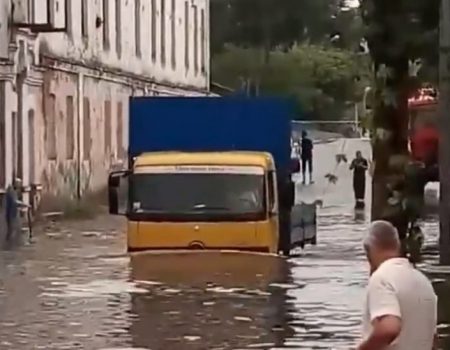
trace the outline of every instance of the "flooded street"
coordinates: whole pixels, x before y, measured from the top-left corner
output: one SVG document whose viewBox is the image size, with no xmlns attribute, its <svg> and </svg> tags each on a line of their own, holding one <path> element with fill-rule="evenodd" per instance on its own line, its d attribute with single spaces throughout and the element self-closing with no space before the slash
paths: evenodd
<svg viewBox="0 0 450 350">
<path fill-rule="evenodd" d="M 317 147 L 316 164 L 316 184 L 305 187 L 298 185 L 298 199 L 308 202 L 318 198 L 323 199 L 324 207 L 320 209 L 318 245 L 306 249 L 287 261 L 276 257 L 233 253 L 163 254 L 141 254 L 130 257 L 125 254 L 125 221 L 105 216 L 96 220 L 48 225 L 41 230 L 34 243 L 16 250 L 0 252 L 0 350 L 60 349 L 217 349 L 352 349 L 358 339 L 364 289 L 369 274 L 361 243 L 370 216 L 354 216 L 349 165 L 334 166 L 336 149 L 341 150 L 351 158 L 356 148 L 361 149 L 368 158 L 370 145 L 359 141 L 337 141 Z M 431 266 L 436 263 L 437 222 L 430 221 L 424 226 L 427 239 L 425 261 L 420 267 L 430 272 L 440 298 L 441 348 L 450 350 L 450 293 L 450 279 Z M 328 185 L 323 175 L 335 171 L 339 179 L 338 185 Z"/>
</svg>

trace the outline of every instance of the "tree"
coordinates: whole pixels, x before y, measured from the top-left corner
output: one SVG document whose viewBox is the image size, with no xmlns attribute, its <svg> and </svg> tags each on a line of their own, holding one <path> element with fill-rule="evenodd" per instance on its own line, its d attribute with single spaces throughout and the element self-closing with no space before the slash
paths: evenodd
<svg viewBox="0 0 450 350">
<path fill-rule="evenodd" d="M 256 90 L 261 91 L 262 76 L 267 73 L 269 62 L 272 56 L 271 52 L 275 50 L 288 51 L 297 44 L 302 43 L 327 47 L 332 51 L 338 48 L 345 50 L 357 51 L 361 36 L 361 20 L 358 12 L 353 8 L 348 8 L 345 0 L 215 0 L 211 0 L 211 17 L 213 62 L 222 54 L 225 47 L 230 44 L 253 50 L 259 54 L 253 54 L 251 75 L 240 76 L 241 80 L 256 86 Z M 324 106 L 320 91 L 303 89 L 302 95 L 316 96 L 319 100 L 317 104 L 318 108 Z M 335 106 L 338 102 L 333 100 L 331 105 Z M 213 77 L 217 82 L 217 78 L 213 73 Z M 330 112 L 338 112 L 335 108 Z M 337 37 L 338 41 L 333 39 Z"/>
<path fill-rule="evenodd" d="M 340 0 L 254 0 L 211 0 L 211 22 L 214 52 L 220 51 L 224 44 L 231 43 L 238 46 L 258 48 L 262 49 L 267 59 L 269 50 L 280 47 L 286 50 L 298 42 L 321 43 L 328 41 L 330 35 L 334 30 L 336 16 L 339 12 Z"/>
<path fill-rule="evenodd" d="M 232 20 L 231 5 L 232 0 L 211 0 L 210 4 L 211 28 L 211 38 L 210 45 L 211 51 L 214 55 L 221 53 L 226 43 L 230 43 L 231 41 Z"/>
<path fill-rule="evenodd" d="M 442 34 L 440 37 L 440 63 L 439 67 L 440 89 L 440 115 L 439 113 L 441 137 L 440 143 L 439 170 L 441 182 L 440 201 L 440 263 L 450 265 L 450 225 L 449 214 L 450 204 L 448 198 L 450 191 L 450 127 L 449 123 L 450 91 L 450 70 L 449 63 L 450 57 L 449 53 L 450 47 L 450 2 L 447 0 L 442 0 L 441 6 L 440 31 Z"/>
<path fill-rule="evenodd" d="M 439 0 L 361 0 L 361 6 L 363 19 L 367 27 L 367 37 L 375 71 L 375 108 L 373 120 L 374 135 L 373 140 L 373 155 L 375 167 L 373 185 L 372 219 L 385 219 L 391 221 L 397 228 L 402 238 L 406 237 L 409 225 L 418 215 L 417 195 L 418 189 L 410 186 L 407 180 L 408 174 L 417 174 L 419 170 L 409 161 L 408 146 L 408 98 L 412 90 L 417 84 L 414 77 L 409 75 L 409 63 L 415 59 L 426 57 L 429 53 L 430 41 L 437 40 L 437 26 L 439 15 Z"/>
<path fill-rule="evenodd" d="M 298 45 L 287 51 L 279 50 L 270 51 L 270 61 L 262 71 L 253 64 L 259 56 L 259 51 L 255 49 L 246 49 L 228 45 L 221 54 L 216 55 L 212 63 L 212 73 L 217 82 L 235 88 L 241 87 L 243 80 L 260 75 L 261 89 L 262 93 L 287 95 L 293 97 L 302 107 L 302 111 L 316 119 L 324 118 L 331 119 L 342 119 L 349 106 L 362 99 L 363 86 L 367 86 L 371 71 L 356 58 L 356 54 L 335 48 L 327 48 L 317 45 Z"/>
<path fill-rule="evenodd" d="M 355 52 L 360 51 L 360 44 L 363 39 L 364 35 L 364 25 L 358 8 L 354 8 L 342 7 L 339 12 L 335 16 L 333 26 L 335 32 L 331 35 L 337 35 L 338 39 L 332 42 L 337 42 L 337 46 L 343 49 L 349 50 Z"/>
</svg>

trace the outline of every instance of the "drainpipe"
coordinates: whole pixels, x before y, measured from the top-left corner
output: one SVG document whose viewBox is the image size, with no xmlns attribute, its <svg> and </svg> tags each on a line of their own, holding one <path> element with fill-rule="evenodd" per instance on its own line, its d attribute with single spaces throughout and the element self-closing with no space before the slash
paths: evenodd
<svg viewBox="0 0 450 350">
<path fill-rule="evenodd" d="M 77 100 L 78 107 L 77 124 L 77 169 L 77 179 L 76 183 L 77 187 L 77 199 L 80 200 L 82 196 L 82 190 L 81 186 L 82 176 L 82 166 L 83 156 L 82 158 L 83 150 L 82 151 L 83 144 L 82 140 L 83 138 L 82 128 L 83 122 L 84 106 L 83 102 L 84 90 L 83 86 L 84 80 L 84 76 L 82 72 L 78 73 Z"/>
</svg>

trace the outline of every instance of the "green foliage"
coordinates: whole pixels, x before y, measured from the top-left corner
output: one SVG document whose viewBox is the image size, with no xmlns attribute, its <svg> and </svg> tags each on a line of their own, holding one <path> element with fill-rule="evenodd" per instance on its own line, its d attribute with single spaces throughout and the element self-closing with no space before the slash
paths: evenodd
<svg viewBox="0 0 450 350">
<path fill-rule="evenodd" d="M 359 46 L 364 36 L 364 24 L 358 8 L 344 8 L 339 11 L 335 17 L 333 22 L 334 32 L 339 33 L 340 37 L 339 41 L 337 42 L 337 46 L 341 48 L 356 52 L 361 51 Z"/>
<path fill-rule="evenodd" d="M 216 56 L 212 63 L 212 71 L 215 81 L 234 88 L 240 88 L 245 80 L 249 78 L 259 83 L 261 93 L 280 94 L 294 97 L 301 104 L 304 111 L 314 114 L 314 118 L 341 118 L 348 106 L 361 99 L 362 85 L 367 84 L 370 77 L 370 72 L 367 65 L 362 65 L 356 55 L 346 51 L 314 45 L 298 45 L 287 51 L 279 50 L 270 51 L 270 61 L 263 66 L 256 63 L 261 55 L 261 50 L 240 48 L 233 46 L 227 46 L 222 54 Z"/>
<path fill-rule="evenodd" d="M 431 57 L 430 52 L 436 51 L 439 15 L 439 0 L 398 0 L 394 1 L 382 0 L 362 0 L 361 5 L 363 18 L 367 26 L 367 32 L 366 36 L 368 39 L 372 57 L 376 63 L 391 65 L 406 57 L 410 59 Z"/>
<path fill-rule="evenodd" d="M 301 109 L 313 118 L 342 119 L 345 113 L 354 102 L 361 101 L 364 89 L 371 79 L 368 58 L 357 54 L 363 33 L 363 24 L 358 9 L 346 7 L 346 0 L 211 0 L 212 74 L 214 82 L 234 88 L 242 88 L 249 82 L 253 85 L 258 85 L 258 92 L 293 96 L 299 103 Z"/>
<path fill-rule="evenodd" d="M 232 26 L 231 8 L 230 6 L 231 0 L 211 0 L 210 5 L 210 18 L 211 32 L 210 49 L 213 54 L 221 52 L 225 44 L 226 43 L 230 42 L 230 29 Z"/>
<path fill-rule="evenodd" d="M 342 1 L 338 0 L 244 0 L 211 0 L 211 23 L 213 43 L 213 52 L 217 52 L 224 44 L 231 43 L 239 46 L 264 48 L 268 50 L 280 47 L 287 49 L 299 42 L 321 43 L 328 39 L 335 29 L 335 19 Z"/>
</svg>

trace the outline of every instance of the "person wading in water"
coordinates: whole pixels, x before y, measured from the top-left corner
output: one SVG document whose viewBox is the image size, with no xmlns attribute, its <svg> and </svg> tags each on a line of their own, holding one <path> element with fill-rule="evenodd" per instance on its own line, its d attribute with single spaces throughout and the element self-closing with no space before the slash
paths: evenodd
<svg viewBox="0 0 450 350">
<path fill-rule="evenodd" d="M 361 151 L 356 151 L 356 158 L 351 162 L 350 168 L 353 172 L 353 188 L 355 196 L 355 208 L 360 209 L 365 207 L 365 198 L 366 176 L 366 172 L 368 169 L 368 162 L 362 155 Z"/>
<path fill-rule="evenodd" d="M 303 179 L 303 183 L 305 186 L 306 182 L 306 170 L 308 166 L 308 168 L 310 184 L 314 183 L 312 176 L 313 168 L 313 144 L 312 140 L 308 137 L 308 135 L 306 131 L 302 131 L 301 150 L 302 169 Z"/>
</svg>

